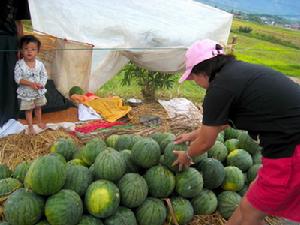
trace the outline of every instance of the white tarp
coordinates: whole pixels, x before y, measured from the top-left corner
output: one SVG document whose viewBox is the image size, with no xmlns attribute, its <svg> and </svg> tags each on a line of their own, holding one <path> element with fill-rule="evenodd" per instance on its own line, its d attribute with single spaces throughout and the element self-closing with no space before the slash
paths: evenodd
<svg viewBox="0 0 300 225">
<path fill-rule="evenodd" d="M 176 72 L 183 69 L 185 48 L 197 40 L 207 38 L 226 43 L 229 35 L 232 19 L 232 15 L 218 9 L 190 0 L 153 0 L 149 1 L 131 0 L 53 0 L 49 1 L 41 0 L 29 0 L 33 29 L 61 38 L 91 44 L 95 46 L 93 51 L 91 69 L 85 74 L 77 74 L 88 80 L 89 90 L 94 91 L 113 76 L 130 60 L 141 66 L 154 71 Z M 79 58 L 81 57 L 81 50 L 68 50 Z M 68 76 L 68 74 L 60 74 L 56 76 Z M 83 81 L 80 77 L 77 84 Z"/>
</svg>

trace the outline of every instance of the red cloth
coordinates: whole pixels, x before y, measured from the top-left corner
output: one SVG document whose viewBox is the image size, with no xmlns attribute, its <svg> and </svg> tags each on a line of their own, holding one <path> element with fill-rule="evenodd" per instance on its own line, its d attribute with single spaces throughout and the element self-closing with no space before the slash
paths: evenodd
<svg viewBox="0 0 300 225">
<path fill-rule="evenodd" d="M 103 120 L 98 120 L 96 121 L 92 121 L 94 122 L 87 123 L 83 125 L 77 126 L 75 129 L 76 132 L 85 133 L 89 133 L 97 129 L 102 128 L 109 128 L 115 126 L 122 125 L 126 124 L 122 122 L 107 122 Z"/>
<path fill-rule="evenodd" d="M 255 208 L 268 214 L 281 217 L 300 222 L 300 144 L 298 144 L 292 157 L 275 159 L 266 158 L 262 158 L 262 167 L 259 171 L 256 181 L 251 185 L 246 195 L 247 199 L 252 205 Z"/>
</svg>

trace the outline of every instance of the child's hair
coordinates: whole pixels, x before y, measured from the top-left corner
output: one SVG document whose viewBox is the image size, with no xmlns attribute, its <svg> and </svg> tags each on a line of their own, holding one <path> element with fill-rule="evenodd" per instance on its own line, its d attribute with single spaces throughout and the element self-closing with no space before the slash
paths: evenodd
<svg viewBox="0 0 300 225">
<path fill-rule="evenodd" d="M 25 35 L 21 37 L 19 43 L 19 48 L 22 49 L 23 45 L 26 44 L 33 43 L 37 44 L 38 48 L 38 50 L 40 50 L 41 44 L 40 40 L 33 35 Z"/>
</svg>

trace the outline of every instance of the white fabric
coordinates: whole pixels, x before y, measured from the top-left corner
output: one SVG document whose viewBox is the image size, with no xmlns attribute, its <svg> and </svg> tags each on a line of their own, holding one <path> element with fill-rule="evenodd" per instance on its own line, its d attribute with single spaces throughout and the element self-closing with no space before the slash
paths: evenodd
<svg viewBox="0 0 300 225">
<path fill-rule="evenodd" d="M 33 125 L 33 128 L 36 134 L 40 133 L 48 129 L 53 130 L 57 130 L 61 128 L 66 130 L 67 131 L 74 131 L 76 126 L 76 124 L 72 122 L 61 122 L 59 123 L 48 123 L 46 124 L 46 128 L 44 129 L 39 128 L 37 125 Z M 28 134 L 28 125 L 24 125 L 26 130 L 25 133 Z"/>
<path fill-rule="evenodd" d="M 101 117 L 93 108 L 85 106 L 86 105 L 80 104 L 78 106 L 78 117 L 80 121 L 84 121 L 93 120 L 102 119 Z"/>
<path fill-rule="evenodd" d="M 97 48 L 93 52 L 93 59 L 91 71 L 86 70 L 86 74 L 82 73 L 78 80 L 84 82 L 82 77 L 87 78 L 89 91 L 94 91 L 111 78 L 130 60 L 142 67 L 155 71 L 178 72 L 184 68 L 184 57 L 185 49 L 197 40 L 207 38 L 226 43 L 229 35 L 232 19 L 232 15 L 218 9 L 190 0 L 153 0 L 149 1 L 131 0 L 55 0 L 48 1 L 41 0 L 29 0 L 33 28 L 60 38 L 92 44 Z M 81 54 L 79 50 L 66 50 L 72 55 Z M 71 76 L 67 67 L 64 73 L 59 74 L 56 76 Z M 119 48 L 145 48 L 140 50 L 132 49 L 125 51 Z M 111 51 L 111 48 L 118 48 L 120 51 Z M 168 49 L 157 50 L 157 48 L 166 48 Z M 154 51 L 146 48 L 156 48 Z"/>
<path fill-rule="evenodd" d="M 0 138 L 2 138 L 12 134 L 18 134 L 22 132 L 22 131 L 26 129 L 26 127 L 22 124 L 16 120 L 14 119 L 10 119 L 1 127 L 0 128 Z"/>
<path fill-rule="evenodd" d="M 202 122 L 203 116 L 199 109 L 190 101 L 185 98 L 174 98 L 168 101 L 162 100 L 158 100 L 158 101 L 164 108 L 167 112 L 170 119 L 175 118 L 181 116 L 187 117 L 189 119 L 196 120 L 200 122 Z"/>
</svg>

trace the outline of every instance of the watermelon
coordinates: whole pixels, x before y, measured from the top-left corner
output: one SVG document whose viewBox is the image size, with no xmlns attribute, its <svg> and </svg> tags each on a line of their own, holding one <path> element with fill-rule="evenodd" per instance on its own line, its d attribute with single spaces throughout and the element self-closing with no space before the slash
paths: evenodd
<svg viewBox="0 0 300 225">
<path fill-rule="evenodd" d="M 252 155 L 253 164 L 261 164 L 262 162 L 262 154 L 259 152 L 256 153 Z"/>
<path fill-rule="evenodd" d="M 160 155 L 161 153 L 160 148 L 157 142 L 150 138 L 145 138 L 143 139 L 138 141 L 133 145 L 132 149 L 131 158 L 134 163 L 139 166 L 143 168 L 149 168 L 153 166 L 158 164 L 160 159 Z"/>
<path fill-rule="evenodd" d="M 231 166 L 228 166 L 224 168 L 225 173 L 225 177 L 222 186 L 222 188 L 227 191 L 238 191 L 242 189 L 245 183 L 245 179 L 243 174 L 241 170 L 239 168 Z"/>
<path fill-rule="evenodd" d="M 107 225 L 137 225 L 137 222 L 134 214 L 130 209 L 123 207 L 119 207 L 114 215 L 111 216 L 106 219 L 105 218 L 104 224 Z"/>
<path fill-rule="evenodd" d="M 175 144 L 172 142 L 173 143 L 169 143 L 165 149 L 164 154 L 164 162 L 163 164 L 167 166 L 170 170 L 174 172 L 178 172 L 179 170 L 178 165 L 174 166 L 173 165 L 174 161 L 178 158 L 177 157 L 173 152 L 174 150 L 181 151 L 186 151 L 188 147 L 186 144 Z"/>
<path fill-rule="evenodd" d="M 88 187 L 88 188 L 85 195 L 85 205 L 89 213 L 94 216 L 98 218 L 104 218 L 113 215 L 116 211 L 119 206 L 120 200 L 120 193 L 118 187 L 113 183 L 107 180 L 98 180 L 94 182 Z"/>
<path fill-rule="evenodd" d="M 25 161 L 17 165 L 15 169 L 12 174 L 12 177 L 17 179 L 21 181 L 22 182 L 24 182 L 25 177 L 28 170 L 30 166 L 30 163 Z"/>
<path fill-rule="evenodd" d="M 191 221 L 194 215 L 194 210 L 192 204 L 188 200 L 181 197 L 172 197 L 171 200 L 172 207 L 175 215 L 176 220 L 179 225 L 184 225 Z M 172 221 L 172 217 L 170 213 L 169 212 L 168 219 L 170 221 Z"/>
<path fill-rule="evenodd" d="M 222 216 L 223 217 L 226 219 L 229 219 L 235 210 L 238 206 L 241 200 L 241 199 L 240 195 L 235 192 L 229 191 L 224 191 L 218 195 L 218 207 L 217 209 Z"/>
<path fill-rule="evenodd" d="M 7 165 L 1 164 L 0 165 L 0 179 L 2 179 L 10 177 L 12 172 L 8 167 Z"/>
<path fill-rule="evenodd" d="M 83 215 L 81 218 L 81 219 L 78 225 L 103 225 L 102 221 L 101 220 L 90 215 Z"/>
<path fill-rule="evenodd" d="M 55 152 L 52 152 L 47 155 L 50 156 L 58 158 L 61 162 L 66 163 L 67 162 L 63 155 Z"/>
<path fill-rule="evenodd" d="M 66 164 L 56 157 L 45 155 L 34 160 L 29 169 L 26 175 L 24 183 L 25 187 L 32 189 L 36 193 L 42 195 L 51 195 L 59 191 L 63 186 L 65 182 L 66 178 Z"/>
<path fill-rule="evenodd" d="M 241 132 L 240 130 L 229 127 L 225 129 L 224 132 L 224 139 L 225 141 L 229 139 L 239 138 L 237 137 L 239 136 Z"/>
<path fill-rule="evenodd" d="M 54 142 L 54 143 L 50 148 L 50 152 L 55 152 L 60 154 L 63 155 L 67 162 L 73 158 L 73 154 L 78 150 L 76 145 L 73 139 L 69 138 L 61 138 Z"/>
<path fill-rule="evenodd" d="M 252 165 L 253 163 L 251 155 L 246 151 L 242 149 L 235 149 L 234 151 L 233 149 L 227 157 L 227 165 L 229 166 L 233 166 L 237 167 L 243 171 L 247 171 Z"/>
<path fill-rule="evenodd" d="M 8 195 L 18 189 L 22 187 L 22 183 L 17 179 L 13 178 L 5 178 L 0 180 L 0 197 L 3 197 Z"/>
<path fill-rule="evenodd" d="M 33 225 L 37 223 L 40 219 L 42 215 L 44 207 L 44 202 L 43 198 L 32 192 L 28 191 L 23 188 L 20 188 L 11 194 L 8 198 L 4 205 L 4 212 L 5 218 L 9 224 L 14 225 Z"/>
<path fill-rule="evenodd" d="M 76 159 L 73 159 L 67 162 L 67 164 L 74 165 L 78 165 L 86 167 L 88 166 L 84 161 L 78 158 L 74 158 Z"/>
<path fill-rule="evenodd" d="M 185 198 L 192 198 L 198 195 L 202 191 L 203 187 L 203 178 L 199 171 L 194 168 L 190 167 L 184 171 L 176 174 L 176 186 L 175 188 L 177 193 L 181 196 Z"/>
<path fill-rule="evenodd" d="M 122 177 L 126 170 L 126 165 L 120 153 L 120 152 L 108 147 L 98 155 L 95 161 L 94 166 L 94 175 L 99 179 L 106 179 L 112 181 L 117 181 Z"/>
<path fill-rule="evenodd" d="M 143 177 L 136 173 L 126 173 L 120 180 L 118 186 L 120 191 L 121 197 L 121 203 L 125 206 L 130 208 L 134 208 L 139 206 L 143 203 L 146 198 L 148 194 L 148 187 L 146 181 Z"/>
<path fill-rule="evenodd" d="M 77 225 L 79 222 L 81 218 L 83 211 L 83 205 L 79 195 L 74 191 L 70 190 L 62 189 L 57 193 L 49 197 L 46 202 L 45 207 L 45 215 L 50 224 L 61 225 L 67 224 L 70 225 Z"/>
<path fill-rule="evenodd" d="M 121 136 L 117 134 L 113 134 L 109 136 L 106 138 L 106 143 L 108 147 L 115 148 L 116 143 L 118 139 L 118 138 Z"/>
<path fill-rule="evenodd" d="M 226 159 L 228 152 L 228 151 L 225 145 L 223 145 L 225 144 L 219 141 L 216 141 L 214 145 L 208 150 L 208 157 L 210 158 L 214 158 L 222 162 L 223 161 Z"/>
<path fill-rule="evenodd" d="M 69 96 L 72 96 L 73 94 L 82 95 L 85 93 L 83 89 L 81 87 L 77 86 L 73 86 L 69 91 Z"/>
<path fill-rule="evenodd" d="M 175 177 L 171 171 L 165 167 L 160 165 L 157 165 L 147 170 L 145 177 L 147 184 L 149 188 L 149 192 L 152 197 L 163 198 L 165 198 L 169 196 L 173 191 L 175 187 Z"/>
<path fill-rule="evenodd" d="M 145 200 L 143 204 L 137 208 L 136 214 L 136 218 L 139 225 L 163 225 L 165 220 L 166 220 L 167 214 L 167 210 L 162 200 L 155 198 L 150 197 Z"/>
<path fill-rule="evenodd" d="M 225 173 L 223 164 L 219 161 L 215 159 L 211 158 L 205 158 L 207 159 L 203 159 L 197 166 L 197 168 L 202 174 L 204 183 L 204 187 L 208 189 L 213 189 L 218 187 L 222 184 L 225 177 Z"/>
<path fill-rule="evenodd" d="M 103 150 L 107 147 L 105 142 L 99 138 L 93 138 L 84 145 L 86 146 L 83 146 L 80 152 L 80 158 L 85 164 L 89 166 L 93 164 L 94 163 L 97 156 L 100 152 L 105 151 Z"/>
<path fill-rule="evenodd" d="M 224 143 L 228 151 L 230 152 L 236 149 L 238 149 L 239 144 L 239 140 L 235 138 L 233 139 L 229 139 L 224 142 L 226 143 Z"/>
<path fill-rule="evenodd" d="M 118 137 L 114 146 L 115 149 L 119 151 L 126 149 L 127 149 L 131 150 L 133 146 L 134 145 L 137 138 L 134 137 L 134 135 L 127 134 L 123 134 Z"/>
<path fill-rule="evenodd" d="M 194 209 L 196 215 L 209 215 L 213 213 L 217 209 L 218 201 L 216 196 L 214 192 L 210 190 L 206 189 L 203 189 L 198 195 L 191 200 L 192 205 Z"/>
<path fill-rule="evenodd" d="M 248 152 L 252 155 L 253 155 L 259 151 L 260 151 L 261 148 L 258 143 L 257 143 L 251 138 L 247 132 L 241 132 L 239 136 L 238 135 L 239 144 L 239 148 L 242 149 L 246 150 Z"/>
<path fill-rule="evenodd" d="M 259 170 L 262 166 L 262 164 L 254 164 L 254 165 L 250 167 L 250 168 L 247 172 L 247 179 L 248 183 L 250 183 L 254 180 L 255 180 L 256 177 Z"/>
<path fill-rule="evenodd" d="M 91 183 L 92 183 L 93 177 L 91 173 L 88 168 L 85 167 L 80 165 L 74 165 L 69 164 L 67 167 L 66 178 L 65 183 L 63 188 L 65 189 L 69 189 L 74 191 L 81 196 L 85 194 L 86 190 Z"/>
<path fill-rule="evenodd" d="M 121 156 L 125 162 L 126 168 L 126 172 L 129 173 L 134 173 L 139 171 L 139 167 L 135 164 L 134 163 L 131 158 L 131 150 L 125 149 L 121 151 L 120 150 Z"/>
</svg>

